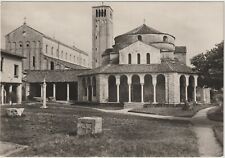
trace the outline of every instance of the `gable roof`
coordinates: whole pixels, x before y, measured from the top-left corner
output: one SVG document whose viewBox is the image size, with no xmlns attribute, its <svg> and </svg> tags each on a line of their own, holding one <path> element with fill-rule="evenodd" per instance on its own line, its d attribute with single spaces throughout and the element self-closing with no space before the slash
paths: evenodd
<svg viewBox="0 0 225 158">
<path fill-rule="evenodd" d="M 36 32 L 40 34 L 44 37 L 52 41 L 60 44 L 64 46 L 79 52 L 80 53 L 81 53 L 88 56 L 88 53 L 85 52 L 81 50 L 74 46 L 70 46 L 53 38 L 50 38 L 52 37 L 45 35 L 47 34 L 42 33 L 39 31 L 29 26 L 25 23 L 24 24 L 13 30 L 9 33 L 4 36 L 7 36 L 13 32 L 14 32 L 24 26 L 25 26 Z"/>
<path fill-rule="evenodd" d="M 186 65 L 179 62 L 178 62 L 165 61 L 160 64 L 126 64 L 110 65 L 110 64 L 105 66 L 99 67 L 98 68 L 83 72 L 78 76 L 83 76 L 96 74 L 100 74 L 123 73 L 164 73 L 176 72 L 179 73 L 195 73 L 197 72 L 193 72 L 191 68 Z"/>
<path fill-rule="evenodd" d="M 46 82 L 74 82 L 78 81 L 77 75 L 83 72 L 88 70 L 29 70 L 31 71 L 27 71 L 26 82 L 31 83 L 42 83 L 45 77 Z"/>
</svg>

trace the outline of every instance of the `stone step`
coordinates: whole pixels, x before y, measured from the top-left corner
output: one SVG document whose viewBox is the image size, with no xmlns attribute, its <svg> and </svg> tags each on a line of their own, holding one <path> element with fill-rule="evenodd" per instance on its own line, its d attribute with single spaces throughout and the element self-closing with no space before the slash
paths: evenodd
<svg viewBox="0 0 225 158">
<path fill-rule="evenodd" d="M 144 103 L 138 102 L 130 102 L 132 103 L 125 102 L 124 105 L 124 109 L 131 108 L 143 108 Z"/>
</svg>

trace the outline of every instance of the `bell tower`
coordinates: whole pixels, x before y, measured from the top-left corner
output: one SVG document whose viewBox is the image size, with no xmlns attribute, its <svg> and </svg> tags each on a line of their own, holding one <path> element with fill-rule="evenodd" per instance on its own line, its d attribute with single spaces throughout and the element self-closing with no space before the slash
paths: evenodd
<svg viewBox="0 0 225 158">
<path fill-rule="evenodd" d="M 111 48 L 113 44 L 113 11 L 111 7 L 110 6 L 102 5 L 100 6 L 98 6 L 92 7 L 92 68 L 94 68 L 98 67 L 102 65 L 102 55 L 106 48 Z"/>
</svg>

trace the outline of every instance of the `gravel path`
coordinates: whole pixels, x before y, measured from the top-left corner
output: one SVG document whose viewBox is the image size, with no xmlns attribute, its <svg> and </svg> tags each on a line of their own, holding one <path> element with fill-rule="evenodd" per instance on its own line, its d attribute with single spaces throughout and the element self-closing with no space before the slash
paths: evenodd
<svg viewBox="0 0 225 158">
<path fill-rule="evenodd" d="M 199 150 L 200 156 L 207 157 L 215 157 L 222 156 L 223 154 L 223 150 L 219 143 L 217 141 L 214 134 L 212 127 L 215 125 L 222 124 L 222 123 L 214 121 L 209 120 L 207 117 L 207 111 L 215 107 L 209 107 L 211 108 L 204 109 L 199 111 L 191 120 L 194 125 L 194 130 L 198 138 Z"/>
</svg>

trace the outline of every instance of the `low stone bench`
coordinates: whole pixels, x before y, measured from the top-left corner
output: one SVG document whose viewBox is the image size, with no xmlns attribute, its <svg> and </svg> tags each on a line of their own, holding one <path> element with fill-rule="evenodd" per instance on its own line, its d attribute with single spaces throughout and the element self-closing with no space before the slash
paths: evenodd
<svg viewBox="0 0 225 158">
<path fill-rule="evenodd" d="M 6 111 L 7 116 L 12 117 L 22 116 L 22 114 L 24 110 L 24 108 L 7 108 Z"/>
<path fill-rule="evenodd" d="M 102 133 L 102 118 L 100 117 L 80 117 L 82 118 L 78 118 L 77 131 L 77 135 L 84 135 L 93 134 Z"/>
</svg>

